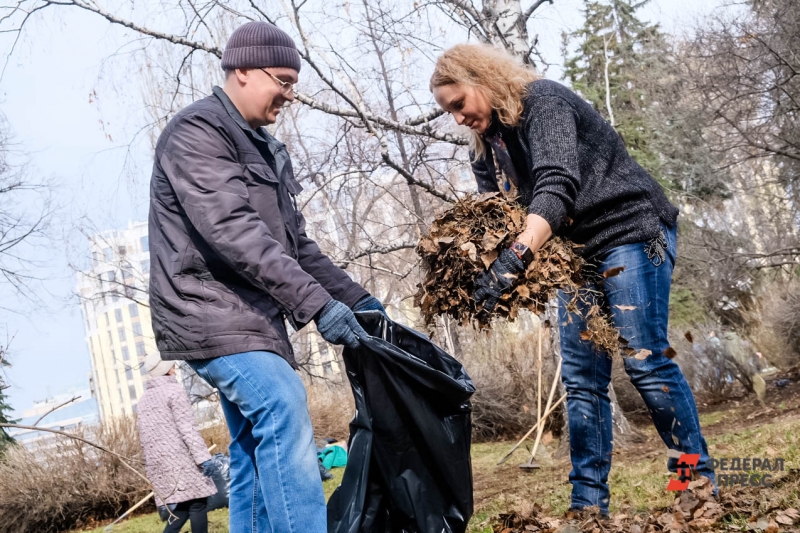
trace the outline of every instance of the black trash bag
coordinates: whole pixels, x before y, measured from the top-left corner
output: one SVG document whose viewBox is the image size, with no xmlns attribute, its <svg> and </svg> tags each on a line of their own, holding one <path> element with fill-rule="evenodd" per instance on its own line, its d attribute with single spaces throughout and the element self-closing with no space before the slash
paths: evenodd
<svg viewBox="0 0 800 533">
<path fill-rule="evenodd" d="M 472 477 L 470 455 L 471 431 L 471 409 L 469 400 L 475 389 L 471 380 L 460 363 L 435 345 L 426 337 L 386 318 L 378 311 L 355 313 L 369 336 L 358 349 L 344 349 L 343 359 L 355 398 L 356 414 L 350 425 L 349 458 L 342 482 L 328 501 L 328 533 L 464 533 L 473 511 Z"/>
<path fill-rule="evenodd" d="M 219 509 L 224 507 L 228 507 L 229 502 L 230 484 L 230 460 L 229 456 L 222 453 L 217 453 L 212 456 L 213 468 L 210 477 L 217 489 L 217 493 L 207 498 L 207 507 L 208 511 Z"/>
<path fill-rule="evenodd" d="M 230 480 L 230 457 L 222 453 L 217 453 L 212 456 L 213 467 L 210 478 L 214 483 L 217 490 L 217 493 L 207 498 L 207 512 L 229 506 Z M 159 516 L 162 521 L 166 521 L 169 516 L 166 506 L 162 505 L 157 508 Z M 168 504 L 170 510 L 174 511 L 177 504 Z"/>
</svg>

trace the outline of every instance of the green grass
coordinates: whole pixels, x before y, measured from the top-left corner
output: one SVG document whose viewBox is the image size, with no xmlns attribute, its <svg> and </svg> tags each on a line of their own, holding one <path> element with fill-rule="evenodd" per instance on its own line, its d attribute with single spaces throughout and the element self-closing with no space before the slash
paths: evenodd
<svg viewBox="0 0 800 533">
<path fill-rule="evenodd" d="M 528 459 L 529 450 L 519 449 L 503 466 L 494 466 L 512 446 L 511 442 L 474 444 L 472 450 L 475 496 L 475 512 L 468 533 L 491 533 L 491 519 L 499 513 L 515 509 L 523 509 L 533 503 L 541 505 L 546 513 L 556 516 L 563 514 L 569 507 L 570 486 L 567 478 L 570 468 L 569 461 L 552 459 L 556 442 L 541 447 L 536 459 L 543 467 L 533 472 L 524 472 L 517 466 Z M 610 478 L 612 496 L 611 513 L 624 509 L 630 512 L 640 512 L 669 506 L 675 496 L 665 490 L 669 475 L 666 469 L 666 452 L 654 433 L 647 427 L 644 432 L 650 437 L 650 444 L 630 452 L 615 453 Z M 703 425 L 707 428 L 713 425 L 723 425 L 728 432 L 711 431 L 707 437 L 711 456 L 716 458 L 749 457 L 784 457 L 786 470 L 800 466 L 800 419 L 783 420 L 754 427 L 738 428 L 742 417 L 735 411 L 703 415 Z M 161 531 L 164 527 L 155 514 L 134 517 L 114 527 L 114 531 L 120 533 L 149 533 Z M 800 494 L 793 489 L 764 489 L 762 498 L 780 501 L 786 506 L 800 507 Z M 209 514 L 211 533 L 227 533 L 228 510 L 219 510 Z M 335 479 L 323 483 L 327 499 L 342 479 L 343 469 L 334 469 Z M 729 525 L 742 525 L 736 518 L 728 519 Z M 99 533 L 103 531 L 102 527 L 92 531 Z"/>
</svg>

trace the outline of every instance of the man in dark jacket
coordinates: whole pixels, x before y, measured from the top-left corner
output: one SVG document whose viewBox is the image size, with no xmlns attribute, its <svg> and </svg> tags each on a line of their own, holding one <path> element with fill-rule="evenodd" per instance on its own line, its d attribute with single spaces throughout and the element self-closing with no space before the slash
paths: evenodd
<svg viewBox="0 0 800 533">
<path fill-rule="evenodd" d="M 185 360 L 218 391 L 232 437 L 231 460 L 230 531 L 322 533 L 326 530 L 326 513 L 304 388 L 296 372 L 285 320 L 298 330 L 313 319 L 322 337 L 332 343 L 355 347 L 365 335 L 352 311 L 384 309 L 379 302 L 326 257 L 305 231 L 305 219 L 297 209 L 295 198 L 302 188 L 295 178 L 286 148 L 266 131 L 265 126 L 275 122 L 282 106 L 293 100 L 301 59 L 290 36 L 266 22 L 252 22 L 239 27 L 230 37 L 221 62 L 226 75 L 225 88 L 214 87 L 213 94 L 183 109 L 168 124 L 156 144 L 149 222 L 151 263 L 150 298 L 154 332 L 163 360 Z"/>
</svg>

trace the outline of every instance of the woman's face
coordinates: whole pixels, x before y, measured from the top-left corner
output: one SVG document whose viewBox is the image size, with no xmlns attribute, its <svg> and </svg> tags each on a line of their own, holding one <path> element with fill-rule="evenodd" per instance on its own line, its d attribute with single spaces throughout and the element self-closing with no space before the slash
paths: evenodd
<svg viewBox="0 0 800 533">
<path fill-rule="evenodd" d="M 466 126 L 480 134 L 484 133 L 490 124 L 492 108 L 489 100 L 480 89 L 474 86 L 456 83 L 439 86 L 433 89 L 433 95 L 436 101 L 443 109 L 451 114 L 458 124 Z"/>
</svg>

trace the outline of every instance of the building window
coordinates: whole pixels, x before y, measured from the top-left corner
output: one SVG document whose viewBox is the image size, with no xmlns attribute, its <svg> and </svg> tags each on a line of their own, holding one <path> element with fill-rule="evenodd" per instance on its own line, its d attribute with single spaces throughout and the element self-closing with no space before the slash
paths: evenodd
<svg viewBox="0 0 800 533">
<path fill-rule="evenodd" d="M 146 370 L 144 362 L 142 361 L 140 364 L 139 368 L 140 370 L 140 375 L 144 376 L 147 375 L 147 370 Z"/>
<path fill-rule="evenodd" d="M 123 269 L 122 272 L 123 278 L 126 282 L 129 280 L 133 279 L 133 275 L 131 271 L 128 269 Z"/>
<path fill-rule="evenodd" d="M 112 262 L 113 256 L 113 250 L 109 247 L 103 250 L 104 260 L 108 263 Z"/>
<path fill-rule="evenodd" d="M 106 274 L 106 280 L 111 283 L 115 282 L 116 280 L 116 273 L 113 271 L 108 271 Z"/>
<path fill-rule="evenodd" d="M 123 320 L 122 309 L 114 309 L 116 321 L 119 322 L 123 322 Z"/>
<path fill-rule="evenodd" d="M 141 245 L 141 248 L 143 252 L 148 252 L 149 250 L 149 239 L 147 235 L 142 237 L 141 237 L 140 241 Z"/>
<path fill-rule="evenodd" d="M 146 355 L 146 351 L 145 346 L 143 342 L 137 342 L 136 345 L 137 355 L 140 356 L 144 356 Z"/>
<path fill-rule="evenodd" d="M 126 371 L 126 378 L 128 381 L 132 381 L 133 379 L 133 373 L 131 368 L 128 368 Z"/>
<path fill-rule="evenodd" d="M 124 256 L 126 253 L 126 247 L 124 246 L 120 246 L 119 245 L 118 250 L 119 255 Z"/>
<path fill-rule="evenodd" d="M 121 348 L 123 359 L 126 362 L 130 360 L 128 347 L 124 346 Z"/>
<path fill-rule="evenodd" d="M 113 345 L 113 336 L 110 330 L 108 332 L 109 343 L 112 345 Z"/>
<path fill-rule="evenodd" d="M 142 330 L 141 323 L 136 322 L 138 323 L 134 323 L 132 327 L 134 335 L 140 337 L 142 336 Z"/>
<path fill-rule="evenodd" d="M 146 274 L 150 272 L 150 262 L 149 260 L 145 260 L 140 262 L 140 264 L 142 272 Z"/>
<path fill-rule="evenodd" d="M 126 340 L 125 333 L 125 329 L 123 328 L 118 328 L 118 335 L 120 342 L 124 342 Z"/>
<path fill-rule="evenodd" d="M 138 307 L 139 306 L 135 303 L 131 303 L 133 304 L 129 304 L 128 308 L 129 310 L 129 314 L 131 317 L 135 317 L 139 316 Z"/>
<path fill-rule="evenodd" d="M 106 326 L 110 326 L 110 321 L 108 312 L 106 312 L 105 314 L 104 312 Z"/>
</svg>

